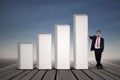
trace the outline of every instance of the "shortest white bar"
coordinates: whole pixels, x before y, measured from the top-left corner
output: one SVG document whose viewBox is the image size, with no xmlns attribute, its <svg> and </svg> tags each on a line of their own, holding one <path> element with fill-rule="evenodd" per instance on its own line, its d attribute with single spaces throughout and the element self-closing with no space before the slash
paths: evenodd
<svg viewBox="0 0 120 80">
<path fill-rule="evenodd" d="M 51 56 L 52 52 L 52 35 L 50 34 L 40 34 L 37 36 L 39 37 L 38 40 L 39 45 L 38 43 L 38 48 L 37 61 L 37 68 L 40 69 L 52 69 L 52 60 Z"/>
<path fill-rule="evenodd" d="M 21 69 L 33 69 L 33 44 L 29 43 L 21 43 L 20 45 L 19 43 L 18 50 L 18 68 Z"/>
</svg>

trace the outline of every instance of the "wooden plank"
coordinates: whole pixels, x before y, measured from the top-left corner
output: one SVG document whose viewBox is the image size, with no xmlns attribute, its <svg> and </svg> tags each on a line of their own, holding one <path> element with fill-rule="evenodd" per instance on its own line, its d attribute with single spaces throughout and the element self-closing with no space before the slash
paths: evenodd
<svg viewBox="0 0 120 80">
<path fill-rule="evenodd" d="M 120 80 L 120 77 L 109 72 L 104 70 L 105 69 L 100 69 L 99 71 L 103 73 L 116 80 Z M 96 69 L 95 66 L 96 65 L 89 64 L 89 65 L 91 68 L 92 69 Z"/>
<path fill-rule="evenodd" d="M 77 79 L 71 71 L 72 70 L 68 70 L 67 72 L 68 80 L 77 80 Z"/>
<path fill-rule="evenodd" d="M 2 68 L 0 68 L 0 72 L 6 71 L 6 70 L 10 69 L 14 69 L 17 65 L 17 63 L 13 64 L 6 66 Z"/>
<path fill-rule="evenodd" d="M 11 63 L 6 63 L 4 64 L 0 64 L 0 68 L 2 68 L 6 66 L 11 65 L 13 63 L 9 64 Z"/>
<path fill-rule="evenodd" d="M 15 71 L 16 67 L 14 64 L 9 66 L 8 66 L 4 68 L 0 69 L 1 70 L 0 74 L 0 78 L 4 78 L 7 74 L 13 73 L 11 72 Z"/>
<path fill-rule="evenodd" d="M 30 70 L 21 70 L 17 69 L 17 62 L 15 65 L 14 63 L 9 65 L 2 68 L 0 68 L 0 80 L 9 80 L 7 79 L 12 80 L 104 80 L 102 79 L 107 80 L 120 80 L 120 71 L 116 69 L 119 69 L 119 65 L 115 63 L 107 62 L 108 61 L 104 62 L 103 61 L 103 65 L 104 69 L 98 69 L 95 67 L 95 63 L 94 62 L 90 62 L 89 67 L 89 69 L 87 70 L 73 70 L 75 69 L 69 70 L 56 70 L 54 69 L 46 71 L 48 70 L 40 70 L 36 69 Z M 4 63 L 4 60 L 2 64 L 8 64 L 6 63 L 8 62 Z"/>
<path fill-rule="evenodd" d="M 10 79 L 13 80 L 20 80 L 21 79 L 31 71 L 32 70 L 26 70 L 24 71 L 20 74 Z"/>
<path fill-rule="evenodd" d="M 90 69 L 91 71 L 100 76 L 106 80 L 115 80 L 113 78 L 99 71 L 101 69 Z"/>
<path fill-rule="evenodd" d="M 0 68 L 2 68 L 9 65 L 13 64 L 17 62 L 16 60 L 8 59 L 10 60 L 6 59 L 0 59 Z"/>
<path fill-rule="evenodd" d="M 56 80 L 77 80 L 77 79 L 74 75 L 70 70 L 57 70 L 57 73 Z"/>
<path fill-rule="evenodd" d="M 104 61 L 106 62 L 102 62 L 106 65 L 109 66 L 119 69 L 120 69 L 120 65 L 114 63 L 108 62 Z"/>
<path fill-rule="evenodd" d="M 7 74 L 8 74 L 14 71 L 15 70 L 11 70 L 10 68 L 10 70 L 0 73 L 0 78 L 2 78 Z"/>
<path fill-rule="evenodd" d="M 23 77 L 21 80 L 29 80 L 39 71 L 37 69 L 33 69 L 33 70 Z"/>
<path fill-rule="evenodd" d="M 116 80 L 120 80 L 120 77 L 115 75 L 113 75 L 113 74 L 103 70 L 99 70 L 103 73 Z"/>
<path fill-rule="evenodd" d="M 113 70 L 119 73 L 120 73 L 120 69 L 112 65 L 106 64 L 104 65 L 103 63 L 104 67 L 104 68 L 108 68 Z"/>
<path fill-rule="evenodd" d="M 83 72 L 94 80 L 103 80 L 105 79 L 100 76 L 94 73 L 89 70 L 82 70 Z"/>
<path fill-rule="evenodd" d="M 31 80 L 42 80 L 43 76 L 46 74 L 47 70 L 39 70 L 36 75 L 31 78 Z"/>
<path fill-rule="evenodd" d="M 80 70 L 72 70 L 73 74 L 75 74 L 75 76 L 76 76 L 78 80 L 93 80 L 84 73 Z"/>
<path fill-rule="evenodd" d="M 54 69 L 50 70 L 49 69 L 45 75 L 42 80 L 54 80 L 55 78 L 56 70 Z"/>
<path fill-rule="evenodd" d="M 11 76 L 10 79 L 10 80 L 14 79 L 17 80 L 20 78 L 21 78 L 22 75 L 22 79 L 24 74 L 24 77 L 26 72 L 26 74 L 33 70 L 29 69 L 25 70 L 27 69 L 20 69 L 16 68 L 21 71 L 22 71 L 22 72 L 18 74 L 16 73 L 15 75 L 15 72 L 13 76 L 13 74 L 8 75 Z M 36 65 L 32 66 L 35 68 Z M 17 79 L 16 78 L 16 76 L 18 76 Z"/>
<path fill-rule="evenodd" d="M 7 80 L 14 76 L 19 74 L 20 73 L 24 71 L 24 70 L 15 69 L 15 70 L 11 72 L 6 74 L 3 76 L 2 76 L 1 80 Z"/>
<path fill-rule="evenodd" d="M 108 72 L 118 76 L 120 76 L 120 72 L 118 70 L 112 69 L 115 67 L 111 68 L 111 66 L 108 66 L 108 67 L 105 65 L 103 65 L 103 69 L 106 71 L 108 71 Z M 91 64 L 95 66 L 93 63 L 89 63 Z"/>
<path fill-rule="evenodd" d="M 114 74 L 118 76 L 120 76 L 120 73 L 114 70 L 106 68 L 104 68 L 104 70 Z"/>
<path fill-rule="evenodd" d="M 1 63 L 0 64 L 0 68 L 2 68 L 9 65 L 16 63 L 14 62 L 3 62 Z"/>
<path fill-rule="evenodd" d="M 21 70 L 17 68 L 17 64 L 13 64 L 8 66 L 7 66 L 3 68 L 2 68 L 0 73 L 3 73 L 1 74 L 0 75 L 1 80 L 6 80 L 15 76 L 24 71 L 25 70 Z"/>
</svg>

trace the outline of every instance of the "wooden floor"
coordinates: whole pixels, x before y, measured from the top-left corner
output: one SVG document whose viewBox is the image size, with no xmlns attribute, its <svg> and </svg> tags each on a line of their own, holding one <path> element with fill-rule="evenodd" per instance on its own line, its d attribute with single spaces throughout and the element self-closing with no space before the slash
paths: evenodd
<svg viewBox="0 0 120 80">
<path fill-rule="evenodd" d="M 89 69 L 85 70 L 84 69 L 80 70 L 71 69 L 69 70 L 58 70 L 54 69 L 50 70 L 42 70 L 36 69 L 36 67 L 32 70 L 19 70 L 17 67 L 17 61 L 9 60 L 0 60 L 0 80 L 120 80 L 120 60 L 108 61 L 104 61 L 103 63 L 104 69 L 96 69 L 95 67 L 95 63 L 93 62 L 89 62 Z"/>
</svg>

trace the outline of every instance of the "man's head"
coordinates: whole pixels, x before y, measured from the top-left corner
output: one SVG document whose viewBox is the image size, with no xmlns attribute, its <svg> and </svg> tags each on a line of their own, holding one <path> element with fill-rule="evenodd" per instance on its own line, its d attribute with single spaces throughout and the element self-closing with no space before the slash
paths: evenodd
<svg viewBox="0 0 120 80">
<path fill-rule="evenodd" d="M 101 36 L 101 31 L 99 30 L 96 31 L 96 36 L 99 37 Z"/>
</svg>

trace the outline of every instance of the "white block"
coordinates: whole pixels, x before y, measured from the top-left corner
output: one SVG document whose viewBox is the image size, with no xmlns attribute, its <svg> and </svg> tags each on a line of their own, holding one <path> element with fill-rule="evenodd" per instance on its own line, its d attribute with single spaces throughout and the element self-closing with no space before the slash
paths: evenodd
<svg viewBox="0 0 120 80">
<path fill-rule="evenodd" d="M 77 69 L 88 69 L 88 16 L 83 14 L 76 14 L 78 15 L 74 15 L 74 68 Z"/>
<path fill-rule="evenodd" d="M 52 38 L 51 34 L 39 34 L 38 39 L 39 43 L 38 41 L 38 48 L 37 61 L 37 68 L 40 69 L 52 69 L 52 57 L 51 59 L 52 55 L 51 57 L 52 51 Z"/>
<path fill-rule="evenodd" d="M 55 65 L 56 69 L 70 69 L 70 56 L 69 58 L 70 52 L 70 26 L 68 25 L 56 25 L 55 28 L 55 40 L 56 38 L 55 42 L 56 40 L 55 47 L 55 51 L 56 49 L 55 54 L 55 62 L 56 60 Z"/>
<path fill-rule="evenodd" d="M 18 51 L 19 49 L 18 54 L 18 68 L 21 69 L 33 69 L 33 44 L 27 43 L 22 43 L 24 44 L 19 44 L 19 46 Z"/>
</svg>

